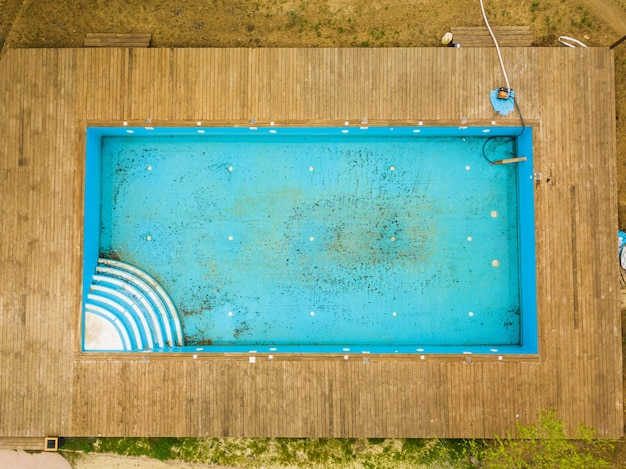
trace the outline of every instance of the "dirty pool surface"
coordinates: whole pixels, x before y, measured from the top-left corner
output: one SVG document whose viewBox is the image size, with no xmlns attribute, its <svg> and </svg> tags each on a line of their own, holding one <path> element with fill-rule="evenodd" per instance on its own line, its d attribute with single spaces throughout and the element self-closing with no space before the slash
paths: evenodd
<svg viewBox="0 0 626 469">
<path fill-rule="evenodd" d="M 520 343 L 520 308 L 517 165 L 490 165 L 484 156 L 493 161 L 516 156 L 513 138 L 453 137 L 386 132 L 277 130 L 231 132 L 212 129 L 196 136 L 108 136 L 101 140 L 101 208 L 100 255 L 125 261 L 149 272 L 168 292 L 180 314 L 186 345 L 411 345 L 512 345 Z"/>
</svg>

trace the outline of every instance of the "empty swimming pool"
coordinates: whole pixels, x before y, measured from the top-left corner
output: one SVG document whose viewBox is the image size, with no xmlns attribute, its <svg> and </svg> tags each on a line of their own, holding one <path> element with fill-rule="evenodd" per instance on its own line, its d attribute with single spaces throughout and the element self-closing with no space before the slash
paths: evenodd
<svg viewBox="0 0 626 469">
<path fill-rule="evenodd" d="M 83 349 L 215 352 L 446 353 L 537 353 L 533 197 L 532 142 L 531 129 L 495 127 L 419 127 L 278 128 L 274 127 L 210 128 L 88 128 L 87 135 L 83 307 Z"/>
</svg>

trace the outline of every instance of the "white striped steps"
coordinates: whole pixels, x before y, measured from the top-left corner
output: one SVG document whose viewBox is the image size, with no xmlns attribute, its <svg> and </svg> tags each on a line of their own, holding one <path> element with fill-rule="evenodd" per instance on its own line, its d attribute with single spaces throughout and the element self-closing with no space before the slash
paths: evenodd
<svg viewBox="0 0 626 469">
<path fill-rule="evenodd" d="M 181 323 L 176 308 L 163 288 L 152 277 L 142 270 L 124 262 L 100 258 L 98 262 L 84 306 L 85 315 L 84 350 L 112 350 L 135 351 L 150 350 L 175 346 L 182 346 L 184 342 Z M 98 336 L 98 325 L 107 330 Z"/>
</svg>

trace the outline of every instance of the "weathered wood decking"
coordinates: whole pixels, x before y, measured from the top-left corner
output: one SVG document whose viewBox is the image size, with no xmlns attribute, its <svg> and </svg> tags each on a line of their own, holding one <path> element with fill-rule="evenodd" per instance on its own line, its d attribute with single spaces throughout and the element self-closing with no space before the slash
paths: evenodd
<svg viewBox="0 0 626 469">
<path fill-rule="evenodd" d="M 139 33 L 131 34 L 103 33 L 87 33 L 84 42 L 84 47 L 123 47 L 127 48 L 138 47 L 150 47 L 152 38 L 152 35 L 148 33 L 146 34 Z"/>
<path fill-rule="evenodd" d="M 555 408 L 572 429 L 582 421 L 604 436 L 619 437 L 623 432 L 621 343 L 616 246 L 617 221 L 613 54 L 607 49 L 507 48 L 502 55 L 526 121 L 534 125 L 535 170 L 543 175 L 536 185 L 536 244 L 540 351 L 537 357 L 467 357 L 362 356 L 259 356 L 253 365 L 243 356 L 129 354 L 81 354 L 79 342 L 85 129 L 90 124 L 180 124 L 247 124 L 252 117 L 260 125 L 274 121 L 278 125 L 300 123 L 357 124 L 366 116 L 370 125 L 417 123 L 458 125 L 462 119 L 472 123 L 518 124 L 518 116 L 496 117 L 488 98 L 489 90 L 503 85 L 494 48 L 433 49 L 79 49 L 9 50 L 0 63 L 0 418 L 0 437 L 36 437 L 48 435 L 168 435 L 488 437 L 514 429 L 515 424 L 533 422 L 539 410 Z"/>
<path fill-rule="evenodd" d="M 463 47 L 490 47 L 494 46 L 493 40 L 488 30 L 485 26 L 479 27 L 472 27 L 460 26 L 458 27 L 451 27 L 450 31 L 453 35 L 453 41 Z M 533 39 L 529 26 L 500 26 L 491 28 L 500 47 L 528 47 L 532 45 Z"/>
</svg>

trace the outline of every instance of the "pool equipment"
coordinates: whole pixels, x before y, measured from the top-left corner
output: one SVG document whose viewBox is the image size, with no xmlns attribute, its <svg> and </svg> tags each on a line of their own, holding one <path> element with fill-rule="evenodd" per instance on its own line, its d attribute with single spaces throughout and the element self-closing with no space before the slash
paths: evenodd
<svg viewBox="0 0 626 469">
<path fill-rule="evenodd" d="M 497 99 L 508 99 L 512 90 L 505 88 L 501 87 L 497 89 Z"/>
<path fill-rule="evenodd" d="M 459 47 L 459 43 L 454 43 L 453 38 L 453 36 L 451 32 L 446 32 L 442 38 L 442 44 L 448 47 Z"/>
<path fill-rule="evenodd" d="M 618 253 L 620 261 L 620 264 L 623 269 L 626 269 L 626 249 L 623 248 L 626 246 L 626 232 L 619 230 L 618 233 Z"/>
<path fill-rule="evenodd" d="M 608 48 L 612 50 L 613 49 L 619 45 L 623 42 L 626 41 L 626 35 L 624 36 L 612 44 L 612 45 Z"/>
<path fill-rule="evenodd" d="M 588 46 L 578 40 L 568 36 L 559 36 L 558 41 L 564 45 L 571 48 L 580 47 L 587 48 Z"/>
<path fill-rule="evenodd" d="M 516 158 L 511 158 L 499 160 L 494 161 L 492 164 L 495 165 L 509 164 L 522 162 L 527 160 L 527 158 L 525 157 L 514 157 Z"/>
<path fill-rule="evenodd" d="M 513 90 L 508 88 L 498 88 L 490 91 L 490 99 L 493 107 L 495 111 L 502 115 L 507 115 L 515 109 L 515 95 Z"/>
</svg>

